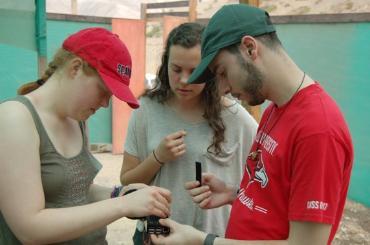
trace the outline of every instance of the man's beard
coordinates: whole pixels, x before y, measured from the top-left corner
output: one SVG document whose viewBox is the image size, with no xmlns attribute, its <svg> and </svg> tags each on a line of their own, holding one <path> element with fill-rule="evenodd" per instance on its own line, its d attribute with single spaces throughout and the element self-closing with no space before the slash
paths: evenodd
<svg viewBox="0 0 370 245">
<path fill-rule="evenodd" d="M 265 100 L 263 96 L 260 91 L 262 87 L 263 83 L 262 81 L 263 77 L 262 73 L 250 62 L 244 59 L 244 58 L 239 51 L 239 54 L 237 54 L 238 63 L 244 74 L 243 77 L 246 77 L 245 78 L 242 83 L 242 88 L 244 93 L 248 94 L 249 98 L 251 98 L 251 99 L 247 101 L 249 105 L 254 106 L 262 104 Z"/>
</svg>

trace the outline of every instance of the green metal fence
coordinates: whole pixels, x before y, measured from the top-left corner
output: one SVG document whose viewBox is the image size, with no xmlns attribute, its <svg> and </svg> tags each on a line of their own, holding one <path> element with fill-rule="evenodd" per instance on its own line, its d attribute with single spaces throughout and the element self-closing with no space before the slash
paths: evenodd
<svg viewBox="0 0 370 245">
<path fill-rule="evenodd" d="M 311 76 L 322 84 L 325 89 L 332 95 L 339 105 L 346 118 L 349 125 L 353 140 L 355 152 L 355 163 L 353 168 L 349 193 L 350 198 L 370 206 L 370 155 L 366 153 L 370 144 L 370 134 L 368 131 L 368 127 L 370 119 L 370 101 L 368 96 L 370 89 L 370 23 L 342 23 L 338 24 L 278 24 L 277 29 L 279 36 L 288 52 L 299 65 L 303 69 Z"/>
</svg>

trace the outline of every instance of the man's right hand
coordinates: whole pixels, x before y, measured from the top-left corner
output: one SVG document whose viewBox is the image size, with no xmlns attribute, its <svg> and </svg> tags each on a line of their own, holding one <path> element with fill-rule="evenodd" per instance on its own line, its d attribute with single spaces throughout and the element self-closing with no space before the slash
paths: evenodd
<svg viewBox="0 0 370 245">
<path fill-rule="evenodd" d="M 160 219 L 159 222 L 162 225 L 170 229 L 170 234 L 165 236 L 160 234 L 159 236 L 152 234 L 150 235 L 151 240 L 154 244 L 169 245 L 175 244 L 178 245 L 199 244 L 203 244 L 204 240 L 205 240 L 206 234 L 188 225 L 180 224 L 170 219 Z"/>
<path fill-rule="evenodd" d="M 202 181 L 203 185 L 199 186 L 199 181 L 192 181 L 185 183 L 185 188 L 189 194 L 192 198 L 194 202 L 198 204 L 200 208 L 205 209 L 210 209 L 219 207 L 227 204 L 231 204 L 234 200 L 236 196 L 237 189 L 234 187 L 226 185 L 222 180 L 218 179 L 215 175 L 208 173 L 203 173 L 202 177 Z"/>
</svg>

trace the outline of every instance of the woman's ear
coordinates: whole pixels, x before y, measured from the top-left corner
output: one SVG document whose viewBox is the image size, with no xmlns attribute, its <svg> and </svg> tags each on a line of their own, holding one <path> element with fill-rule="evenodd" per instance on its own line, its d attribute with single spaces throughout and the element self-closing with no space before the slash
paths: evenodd
<svg viewBox="0 0 370 245">
<path fill-rule="evenodd" d="M 82 59 L 77 57 L 70 60 L 70 61 L 67 66 L 68 75 L 72 78 L 73 78 L 78 75 L 78 72 L 82 69 L 83 63 Z"/>
</svg>

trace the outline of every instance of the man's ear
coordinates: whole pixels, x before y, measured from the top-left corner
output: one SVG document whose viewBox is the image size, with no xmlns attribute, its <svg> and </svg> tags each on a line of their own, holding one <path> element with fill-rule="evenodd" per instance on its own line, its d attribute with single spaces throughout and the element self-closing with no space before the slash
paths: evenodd
<svg viewBox="0 0 370 245">
<path fill-rule="evenodd" d="M 251 36 L 246 35 L 248 36 L 243 36 L 242 40 L 241 38 L 241 43 L 240 48 L 243 53 L 248 57 L 253 60 L 256 59 L 257 55 L 257 44 L 256 39 Z"/>
</svg>

